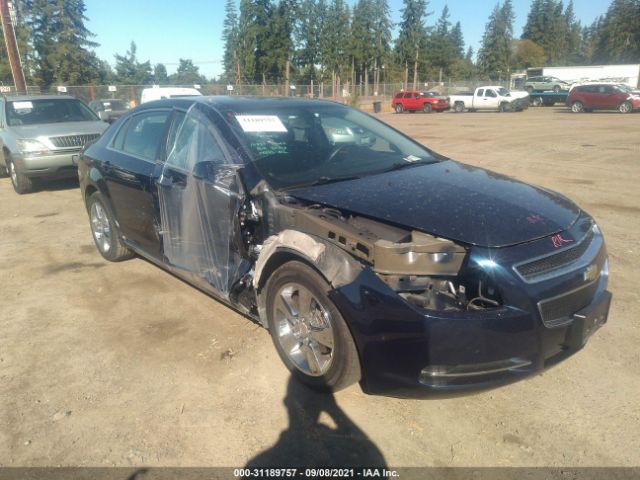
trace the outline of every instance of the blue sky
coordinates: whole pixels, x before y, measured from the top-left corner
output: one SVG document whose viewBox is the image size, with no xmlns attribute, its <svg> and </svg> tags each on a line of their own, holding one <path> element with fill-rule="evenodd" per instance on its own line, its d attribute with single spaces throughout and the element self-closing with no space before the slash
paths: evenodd
<svg viewBox="0 0 640 480">
<path fill-rule="evenodd" d="M 222 26 L 224 17 L 224 0 L 85 0 L 89 20 L 87 26 L 96 36 L 94 40 L 101 45 L 96 49 L 99 57 L 114 65 L 114 53 L 124 54 L 132 40 L 137 43 L 139 60 L 165 64 L 169 73 L 174 72 L 180 58 L 191 58 L 199 67 L 201 72 L 208 77 L 220 75 L 222 69 L 223 45 L 221 39 Z M 446 3 L 449 7 L 451 22 L 461 21 L 466 46 L 471 45 L 477 53 L 488 17 L 497 1 L 467 0 L 430 0 L 428 10 L 433 13 L 427 20 L 428 25 L 434 24 Z M 590 24 L 598 16 L 605 13 L 611 0 L 574 0 L 575 15 L 585 24 Z M 516 36 L 520 36 L 530 5 L 530 0 L 513 0 L 516 16 L 514 27 Z M 400 20 L 402 0 L 389 0 L 392 21 L 396 23 Z"/>
</svg>

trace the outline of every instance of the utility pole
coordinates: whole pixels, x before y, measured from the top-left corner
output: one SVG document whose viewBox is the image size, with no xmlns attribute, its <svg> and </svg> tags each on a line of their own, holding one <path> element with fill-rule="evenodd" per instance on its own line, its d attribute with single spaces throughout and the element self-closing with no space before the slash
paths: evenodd
<svg viewBox="0 0 640 480">
<path fill-rule="evenodd" d="M 11 18 L 7 0 L 0 0 L 0 13 L 6 48 L 14 82 L 17 93 L 26 93 L 26 85 L 23 72 L 15 34 Z"/>
</svg>

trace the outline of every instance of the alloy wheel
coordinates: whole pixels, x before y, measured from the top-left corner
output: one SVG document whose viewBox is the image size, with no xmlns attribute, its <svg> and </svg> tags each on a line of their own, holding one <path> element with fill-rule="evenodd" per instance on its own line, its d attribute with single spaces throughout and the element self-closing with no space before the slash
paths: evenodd
<svg viewBox="0 0 640 480">
<path fill-rule="evenodd" d="M 335 334 L 330 313 L 308 289 L 298 283 L 287 283 L 280 288 L 276 295 L 274 305 L 274 316 L 276 328 L 276 337 L 282 349 L 292 363 L 302 372 L 307 375 L 317 377 L 324 375 L 331 366 L 334 355 Z"/>
<path fill-rule="evenodd" d="M 93 202 L 90 211 L 90 220 L 92 232 L 96 243 L 101 252 L 105 253 L 109 251 L 111 247 L 111 231 L 108 216 L 103 206 L 98 202 Z"/>
</svg>

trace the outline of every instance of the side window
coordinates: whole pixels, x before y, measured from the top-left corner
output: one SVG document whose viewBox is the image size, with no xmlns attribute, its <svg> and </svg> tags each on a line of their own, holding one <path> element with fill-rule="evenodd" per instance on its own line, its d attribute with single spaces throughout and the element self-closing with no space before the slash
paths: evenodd
<svg viewBox="0 0 640 480">
<path fill-rule="evenodd" d="M 114 148 L 118 150 L 122 150 L 125 136 L 126 132 L 131 121 L 129 118 L 121 127 L 117 133 L 111 145 Z"/>
<path fill-rule="evenodd" d="M 196 164 L 200 162 L 213 162 L 221 164 L 228 163 L 218 142 L 212 126 L 204 119 L 197 119 L 196 115 L 188 114 L 179 128 L 173 144 L 170 150 L 166 163 L 170 165 L 189 172 L 193 171 Z"/>
<path fill-rule="evenodd" d="M 420 93 L 417 93 L 417 92 L 413 94 L 413 97 L 416 99 L 420 98 L 421 94 L 420 96 Z"/>
<path fill-rule="evenodd" d="M 488 97 L 496 98 L 497 96 L 496 92 L 492 90 L 488 89 L 487 89 L 485 93 L 485 96 Z"/>
<path fill-rule="evenodd" d="M 411 93 L 405 93 L 404 96 L 405 99 L 411 98 L 412 94 L 411 96 Z"/>
<path fill-rule="evenodd" d="M 158 153 L 160 144 L 162 140 L 165 130 L 165 125 L 170 112 L 150 112 L 137 115 L 130 120 L 122 148 L 126 153 L 136 155 L 151 161 L 155 161 Z"/>
<path fill-rule="evenodd" d="M 479 89 L 477 95 L 479 97 L 484 95 L 484 89 Z"/>
<path fill-rule="evenodd" d="M 399 93 L 394 97 L 397 99 L 401 99 L 403 97 L 403 93 Z"/>
</svg>

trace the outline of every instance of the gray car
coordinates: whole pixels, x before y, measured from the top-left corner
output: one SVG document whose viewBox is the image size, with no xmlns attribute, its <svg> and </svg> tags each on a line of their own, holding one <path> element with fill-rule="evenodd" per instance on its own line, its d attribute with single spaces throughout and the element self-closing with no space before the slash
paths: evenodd
<svg viewBox="0 0 640 480">
<path fill-rule="evenodd" d="M 101 99 L 97 100 L 94 100 L 89 103 L 89 107 L 98 115 L 100 119 L 110 123 L 112 123 L 129 110 L 129 106 L 126 101 L 119 99 Z"/>
<path fill-rule="evenodd" d="M 529 92 L 536 91 L 551 91 L 558 92 L 569 89 L 571 85 L 567 82 L 551 76 L 540 76 L 536 77 L 529 77 L 524 85 L 524 89 Z"/>
<path fill-rule="evenodd" d="M 78 154 L 85 144 L 98 138 L 109 125 L 100 120 L 92 110 L 76 98 L 69 96 L 56 96 L 24 95 L 22 96 L 0 97 L 0 143 L 2 155 L 0 159 L 0 168 L 4 174 L 9 174 L 15 191 L 19 194 L 30 192 L 33 188 L 33 178 L 48 178 L 73 177 L 77 175 L 77 166 Z"/>
</svg>

